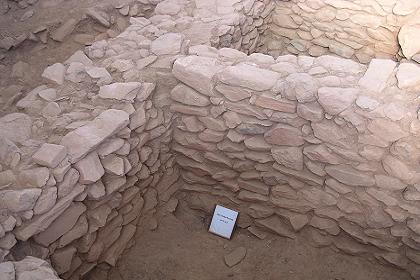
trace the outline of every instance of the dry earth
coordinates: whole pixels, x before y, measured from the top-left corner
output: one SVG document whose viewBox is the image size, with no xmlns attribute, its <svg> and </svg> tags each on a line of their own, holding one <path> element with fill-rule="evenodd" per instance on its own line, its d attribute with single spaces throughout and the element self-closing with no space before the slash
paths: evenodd
<svg viewBox="0 0 420 280">
<path fill-rule="evenodd" d="M 201 218 L 198 214 L 181 203 L 174 215 L 170 214 L 160 217 L 157 230 L 150 230 L 147 226 L 139 228 L 135 239 L 136 243 L 119 261 L 116 269 L 110 273 L 108 280 L 176 280 L 220 280 L 224 279 L 241 280 L 349 280 L 407 280 L 412 279 L 407 273 L 391 267 L 383 266 L 374 261 L 342 254 L 327 248 L 314 248 L 301 235 L 295 240 L 283 238 L 269 234 L 264 240 L 260 240 L 247 231 L 242 229 L 238 230 L 230 241 L 215 236 L 207 232 L 209 217 Z M 247 254 L 243 261 L 230 269 L 224 262 L 224 256 L 240 246 L 247 248 Z M 102 280 L 93 275 L 90 280 Z"/>
<path fill-rule="evenodd" d="M 122 15 L 114 7 L 133 2 L 129 0 L 89 0 L 85 1 L 75 0 L 49 0 L 33 1 L 34 5 L 29 5 L 25 8 L 20 8 L 14 1 L 0 0 L 0 4 L 8 2 L 10 8 L 6 14 L 0 14 L 0 40 L 9 36 L 15 38 L 46 28 L 50 34 L 45 36 L 46 42 L 42 42 L 38 39 L 43 36 L 42 32 L 36 34 L 37 40 L 26 39 L 18 48 L 13 48 L 3 54 L 0 48 L 0 88 L 18 85 L 25 93 L 42 83 L 41 74 L 46 67 L 55 63 L 64 61 L 77 50 L 82 49 L 90 43 L 84 44 L 77 39 L 81 34 L 85 39 L 91 37 L 97 40 L 118 34 L 125 29 L 128 23 L 128 17 Z M 55 41 L 49 37 L 53 31 L 69 19 L 75 19 L 80 20 L 72 33 L 61 42 Z M 88 8 L 94 8 L 107 12 L 113 23 L 108 29 L 91 18 L 83 16 Z M 23 77 L 17 77 L 12 74 L 14 65 L 19 62 L 27 63 L 30 67 L 24 67 Z M 23 20 L 24 15 L 29 13 L 33 15 Z M 2 110 L 0 116 L 5 114 L 11 110 Z"/>
<path fill-rule="evenodd" d="M 344 255 L 327 248 L 323 249 L 314 248 L 302 238 L 293 240 L 270 235 L 262 241 L 245 230 L 238 230 L 231 242 L 207 233 L 208 216 L 206 219 L 194 214 L 181 203 L 174 215 L 170 214 L 160 217 L 157 229 L 152 230 L 148 227 L 140 227 L 136 236 L 136 244 L 126 252 L 108 279 L 119 280 L 157 280 L 188 279 L 201 280 L 236 279 L 247 280 L 256 279 L 279 280 L 376 280 L 406 280 L 411 279 L 407 273 L 363 258 Z M 83 44 L 74 41 L 74 34 L 61 43 L 49 39 L 47 44 L 36 42 L 27 42 L 18 48 L 7 53 L 0 61 L 0 87 L 12 85 L 21 85 L 24 90 L 32 88 L 41 82 L 40 74 L 46 66 L 62 61 L 77 50 L 83 48 Z M 116 1 L 44 0 L 22 9 L 13 6 L 7 14 L 0 16 L 0 32 L 2 36 L 30 31 L 41 25 L 57 26 L 66 19 L 79 16 L 85 8 L 101 5 L 113 5 Z M 224 256 L 241 245 L 248 249 L 244 260 L 232 268 L 227 267 L 224 262 Z M 104 33 L 106 29 L 95 24 L 90 20 L 85 19 L 78 26 L 75 33 L 97 35 Z M 25 70 L 27 75 L 19 79 L 11 77 L 12 68 L 19 60 L 29 64 L 30 68 Z M 23 21 L 19 20 L 30 10 L 34 10 L 33 16 Z M 114 26 L 115 32 L 121 31 L 118 26 Z M 91 279 L 102 280 L 93 275 Z M 3 111 L 0 115 L 7 113 Z"/>
</svg>

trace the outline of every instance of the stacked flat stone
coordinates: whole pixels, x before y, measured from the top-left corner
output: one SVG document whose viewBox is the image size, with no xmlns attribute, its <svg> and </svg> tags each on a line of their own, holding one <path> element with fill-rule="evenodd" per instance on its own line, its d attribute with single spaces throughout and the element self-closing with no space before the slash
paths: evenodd
<svg viewBox="0 0 420 280">
<path fill-rule="evenodd" d="M 183 190 L 189 192 L 191 207 L 211 213 L 213 204 L 221 202 L 242 212 L 240 226 L 254 231 L 261 228 L 295 239 L 297 232 L 303 232 L 318 246 L 333 246 L 349 254 L 370 254 L 408 271 L 417 279 L 419 260 L 415 257 L 420 247 L 418 221 L 420 194 L 420 148 L 418 138 L 420 134 L 419 103 L 418 96 L 420 67 L 409 63 L 398 64 L 390 60 L 373 59 L 368 67 L 350 60 L 329 56 L 314 58 L 306 56 L 280 56 L 275 60 L 261 54 L 246 55 L 233 49 L 220 49 L 217 56 L 190 56 L 176 60 L 173 69 L 174 76 L 181 81 L 171 92 L 173 103 L 170 108 L 178 117 L 173 136 L 173 149 L 178 153 L 177 162 L 182 168 L 181 175 L 185 182 Z M 182 88 L 184 95 L 178 94 Z"/>
<path fill-rule="evenodd" d="M 78 51 L 63 63 L 57 63 L 46 69 L 43 76 L 49 82 L 30 91 L 16 105 L 21 111 L 0 118 L 0 261 L 23 258 L 29 252 L 43 259 L 49 259 L 62 279 L 81 279 L 94 269 L 108 270 L 132 243 L 135 230 L 178 191 L 187 193 L 191 207 L 210 211 L 216 203 L 226 202 L 241 211 L 240 225 L 255 233 L 265 229 L 293 238 L 301 230 L 319 246 L 332 246 L 351 254 L 371 253 L 379 259 L 408 270 L 418 279 L 419 230 L 417 226 L 419 191 L 419 148 L 417 139 L 420 135 L 419 102 L 416 93 L 420 86 L 418 65 L 387 60 L 373 60 L 368 67 L 349 60 L 332 57 L 282 56 L 275 58 L 259 53 L 249 55 L 231 48 L 218 49 L 208 46 L 213 42 L 221 42 L 224 34 L 215 31 L 227 21 L 231 32 L 232 22 L 224 19 L 221 14 L 241 13 L 247 7 L 254 7 L 248 13 L 259 20 L 262 12 L 270 10 L 268 2 L 248 1 L 231 3 L 236 7 L 199 6 L 195 16 L 172 12 L 184 9 L 187 3 L 164 1 L 158 11 L 169 10 L 170 15 L 158 14 L 149 18 L 131 18 L 128 29 L 112 40 L 96 42 L 84 52 Z M 254 49 L 241 43 L 234 46 L 248 52 Z"/>
<path fill-rule="evenodd" d="M 290 53 L 319 56 L 331 53 L 347 58 L 351 58 L 362 63 L 367 63 L 373 58 L 387 58 L 394 59 L 404 57 L 410 59 L 420 52 L 419 25 L 420 3 L 415 0 L 399 1 L 395 0 L 389 1 L 345 1 L 341 0 L 307 1 L 291 0 L 293 1 L 278 1 L 275 9 L 271 16 L 272 22 L 265 37 L 269 52 L 275 55 Z"/>
<path fill-rule="evenodd" d="M 99 264 L 106 268 L 115 265 L 123 250 L 132 244 L 137 225 L 154 214 L 158 205 L 167 202 L 178 188 L 179 172 L 169 148 L 172 132 L 171 127 L 173 116 L 164 97 L 156 92 L 156 83 L 134 81 L 129 78 L 121 80 L 112 76 L 108 69 L 121 73 L 126 72 L 128 63 L 118 57 L 112 65 L 104 68 L 100 62 L 95 63 L 82 52 L 78 51 L 62 64 L 58 63 L 46 69 L 44 76 L 50 83 L 39 87 L 28 93 L 17 105 L 24 113 L 9 114 L 0 119 L 2 170 L 0 174 L 0 203 L 1 213 L 0 250 L 1 260 L 17 259 L 23 256 L 30 250 L 38 257 L 50 260 L 57 273 L 64 279 L 81 279 Z M 176 57 L 181 53 L 184 37 L 180 34 L 170 33 L 145 46 L 144 51 L 152 50 L 162 57 L 169 53 Z M 181 40 L 177 48 L 166 40 Z M 137 45 L 131 45 L 132 52 L 138 51 Z M 161 72 L 162 78 L 173 74 Z M 120 39 L 116 39 L 112 47 L 116 47 Z"/>
<path fill-rule="evenodd" d="M 48 262 L 44 260 L 37 258 L 29 256 L 20 261 L 11 262 L 13 261 L 0 263 L 0 275 L 2 280 L 35 279 L 39 279 L 60 280 L 57 274 Z"/>
</svg>

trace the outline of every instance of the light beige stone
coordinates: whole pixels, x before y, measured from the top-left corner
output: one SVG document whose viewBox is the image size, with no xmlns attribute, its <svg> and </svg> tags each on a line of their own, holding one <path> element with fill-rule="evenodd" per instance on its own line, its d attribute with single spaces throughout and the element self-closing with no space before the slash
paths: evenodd
<svg viewBox="0 0 420 280">
<path fill-rule="evenodd" d="M 80 194 L 84 191 L 84 186 L 78 184 L 71 192 L 70 194 L 63 198 L 59 200 L 51 210 L 44 214 L 37 216 L 28 222 L 24 224 L 14 231 L 17 239 L 24 241 L 28 240 L 32 236 L 38 233 L 42 232 L 50 226 L 52 222 L 58 218 L 70 205 L 74 198 Z"/>
<path fill-rule="evenodd" d="M 210 105 L 210 100 L 193 89 L 187 86 L 182 84 L 179 84 L 175 87 L 174 87 L 170 94 L 172 99 L 178 102 L 188 105 L 197 106 L 202 107 Z"/>
<path fill-rule="evenodd" d="M 13 114 L 8 114 L 0 118 L 0 126 L 1 136 L 6 138 L 11 141 L 21 143 L 29 139 L 31 136 L 32 120 L 28 115 L 21 113 L 11 113 Z"/>
<path fill-rule="evenodd" d="M 401 89 L 406 89 L 415 88 L 419 86 L 420 86 L 420 67 L 415 64 L 411 63 L 401 63 L 398 68 L 396 76 L 398 81 L 398 87 Z"/>
<path fill-rule="evenodd" d="M 75 240 L 80 238 L 85 235 L 88 231 L 88 226 L 89 228 L 88 222 L 85 215 L 83 214 L 82 214 L 72 229 L 67 232 L 62 236 L 60 238 L 58 242 L 58 248 L 62 248 L 66 246 Z"/>
<path fill-rule="evenodd" d="M 61 145 L 66 146 L 72 163 L 76 162 L 94 149 L 106 139 L 119 131 L 129 123 L 129 117 L 127 113 L 120 110 L 110 109 L 103 112 L 94 120 L 64 136 L 61 141 Z"/>
<path fill-rule="evenodd" d="M 247 251 L 246 248 L 242 247 L 238 247 L 228 254 L 224 256 L 224 259 L 225 263 L 228 267 L 232 267 L 240 263 L 246 256 Z"/>
<path fill-rule="evenodd" d="M 265 139 L 269 144 L 291 146 L 299 146 L 304 144 L 303 136 L 300 130 L 291 126 L 282 124 L 279 124 L 264 134 Z"/>
<path fill-rule="evenodd" d="M 352 186 L 372 186 L 375 184 L 375 180 L 372 175 L 361 172 L 355 169 L 348 165 L 332 165 L 330 166 L 326 166 L 325 171 L 331 176 L 337 180 L 345 184 Z"/>
<path fill-rule="evenodd" d="M 398 41 L 401 47 L 402 51 L 404 55 L 407 59 L 411 59 L 413 56 L 420 52 L 420 42 L 418 38 L 419 38 L 420 34 L 420 24 L 411 24 L 409 23 L 402 26 L 398 34 Z"/>
<path fill-rule="evenodd" d="M 68 208 L 53 222 L 45 230 L 34 237 L 35 241 L 43 246 L 47 246 L 55 241 L 71 229 L 76 223 L 81 214 L 86 211 L 86 206 L 82 203 L 75 203 Z"/>
<path fill-rule="evenodd" d="M 265 219 L 259 220 L 256 221 L 257 224 L 266 228 L 281 236 L 287 237 L 292 239 L 296 238 L 296 236 L 294 232 L 288 228 L 286 224 L 278 217 L 274 215 L 270 217 Z"/>
<path fill-rule="evenodd" d="M 319 102 L 322 106 L 326 112 L 332 115 L 337 115 L 339 114 L 352 105 L 352 104 L 356 99 L 359 92 L 357 89 L 347 88 L 323 87 L 318 90 L 318 98 Z"/>
<path fill-rule="evenodd" d="M 278 164 L 283 165 L 286 167 L 291 168 L 297 170 L 303 170 L 303 155 L 302 148 L 296 147 L 275 147 L 271 149 L 271 153 L 273 157 Z"/>
<path fill-rule="evenodd" d="M 45 166 L 50 168 L 54 168 L 64 159 L 67 154 L 66 148 L 64 147 L 65 146 L 52 144 L 44 143 L 41 147 L 32 157 L 33 161 L 43 166 Z"/>
<path fill-rule="evenodd" d="M 27 187 L 35 187 L 39 188 L 45 186 L 50 176 L 50 173 L 48 168 L 44 167 L 37 167 L 39 168 L 34 168 L 26 170 L 21 171 L 18 176 L 18 180 L 22 186 Z"/>
<path fill-rule="evenodd" d="M 36 203 L 33 210 L 35 215 L 37 215 L 45 213 L 48 211 L 55 205 L 57 197 L 57 188 L 55 187 L 50 187 L 52 188 L 43 189 L 41 194 Z"/>
<path fill-rule="evenodd" d="M 42 190 L 37 188 L 29 188 L 31 189 L 17 190 L 8 190 L 0 191 L 0 208 L 4 210 L 8 210 L 14 212 L 20 212 L 30 210 L 32 210 L 38 198 L 41 194 Z"/>
<path fill-rule="evenodd" d="M 220 81 L 228 85 L 234 86 L 243 87 L 253 90 L 260 91 L 268 90 L 272 88 L 280 77 L 280 74 L 275 72 L 259 68 L 250 65 L 242 64 L 238 64 L 240 65 L 226 67 L 223 71 L 218 74 L 218 77 Z"/>
<path fill-rule="evenodd" d="M 359 81 L 359 85 L 362 87 L 375 92 L 382 92 L 387 85 L 388 81 L 391 77 L 397 64 L 393 60 L 377 59 L 373 59 L 370 63 L 368 68 L 365 74 Z"/>
<path fill-rule="evenodd" d="M 79 181 L 82 184 L 91 184 L 96 182 L 103 176 L 105 172 L 97 153 L 96 152 L 92 152 L 76 163 L 75 162 L 75 167 L 79 172 L 80 176 Z"/>
<path fill-rule="evenodd" d="M 150 51 L 154 54 L 158 56 L 163 55 L 173 55 L 179 53 L 181 50 L 181 46 L 185 36 L 179 33 L 167 33 L 159 37 L 151 43 L 150 47 Z"/>
<path fill-rule="evenodd" d="M 188 56 L 189 57 L 179 58 L 175 61 L 172 72 L 176 78 L 192 88 L 203 94 L 207 96 L 214 96 L 212 85 L 212 78 L 222 67 L 218 65 L 217 60 L 218 59 L 206 57 Z"/>
<path fill-rule="evenodd" d="M 102 159 L 103 168 L 104 168 L 106 172 L 117 176 L 121 176 L 125 174 L 124 166 L 124 162 L 122 158 L 115 155 L 111 154 Z"/>
<path fill-rule="evenodd" d="M 119 100 L 130 101 L 132 102 L 137 96 L 142 86 L 142 83 L 136 82 L 129 82 L 125 83 L 115 83 L 101 86 L 99 92 L 98 96 L 105 99 L 114 99 Z"/>
<path fill-rule="evenodd" d="M 66 68 L 63 64 L 59 63 L 56 63 L 46 68 L 42 74 L 42 77 L 54 82 L 59 85 L 61 85 L 64 83 L 64 79 Z"/>
</svg>

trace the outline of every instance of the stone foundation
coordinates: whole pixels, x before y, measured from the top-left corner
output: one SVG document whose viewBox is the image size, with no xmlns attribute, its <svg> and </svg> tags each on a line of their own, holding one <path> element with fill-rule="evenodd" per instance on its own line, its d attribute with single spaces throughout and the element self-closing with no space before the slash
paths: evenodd
<svg viewBox="0 0 420 280">
<path fill-rule="evenodd" d="M 287 55 L 276 57 L 252 52 L 271 48 L 265 42 L 274 6 L 268 1 L 231 1 L 222 5 L 210 2 L 162 1 L 156 7 L 156 15 L 150 18 L 132 18 L 128 29 L 113 40 L 96 42 L 84 52 L 79 51 L 63 63 L 54 64 L 44 71 L 45 84 L 32 90 L 16 103 L 16 112 L 0 118 L 0 261 L 18 261 L 29 255 L 49 260 L 62 279 L 82 279 L 95 267 L 105 269 L 115 265 L 118 258 L 132 243 L 136 228 L 154 219 L 153 213 L 168 202 L 176 206 L 175 193 L 186 193 L 191 208 L 210 211 L 216 202 L 241 210 L 240 226 L 256 234 L 265 229 L 292 239 L 301 230 L 319 246 L 333 246 L 347 253 L 374 256 L 381 261 L 409 271 L 415 279 L 420 279 L 419 265 L 420 231 L 418 226 L 420 179 L 420 124 L 418 91 L 420 87 L 420 67 L 412 63 L 377 58 L 366 65 L 347 59 L 325 55 L 317 57 Z M 294 5 L 293 2 L 281 2 L 274 13 L 278 13 L 283 5 Z"/>
</svg>

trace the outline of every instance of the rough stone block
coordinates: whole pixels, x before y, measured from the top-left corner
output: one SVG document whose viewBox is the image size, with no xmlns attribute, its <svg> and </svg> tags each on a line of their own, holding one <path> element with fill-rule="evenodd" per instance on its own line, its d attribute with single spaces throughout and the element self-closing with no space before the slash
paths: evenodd
<svg viewBox="0 0 420 280">
<path fill-rule="evenodd" d="M 96 152 L 92 152 L 85 157 L 74 165 L 77 170 L 79 171 L 80 175 L 79 182 L 82 184 L 89 184 L 97 182 L 100 178 L 104 175 L 105 171 L 102 165 L 97 153 Z"/>
<path fill-rule="evenodd" d="M 94 149 L 105 140 L 115 134 L 129 123 L 129 115 L 125 112 L 120 110 L 110 109 L 101 113 L 97 118 L 83 126 L 69 133 L 62 138 L 61 143 L 62 145 L 67 147 L 71 162 L 75 163 Z"/>
<path fill-rule="evenodd" d="M 67 154 L 66 148 L 64 146 L 60 145 L 50 144 L 46 143 L 41 146 L 41 147 L 32 157 L 33 161 L 43 166 L 45 166 L 50 168 L 54 168 L 64 159 Z"/>
</svg>

